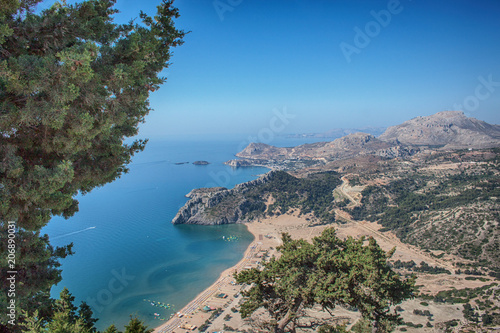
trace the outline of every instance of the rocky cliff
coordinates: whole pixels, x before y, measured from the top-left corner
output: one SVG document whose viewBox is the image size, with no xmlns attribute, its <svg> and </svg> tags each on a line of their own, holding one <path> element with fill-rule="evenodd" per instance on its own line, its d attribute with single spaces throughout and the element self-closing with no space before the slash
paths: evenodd
<svg viewBox="0 0 500 333">
<path fill-rule="evenodd" d="M 235 168 L 240 167 L 253 166 L 251 165 L 253 164 L 246 160 L 241 160 L 233 159 L 235 160 L 230 160 L 223 163 L 225 164 Z"/>
<path fill-rule="evenodd" d="M 265 183 L 272 177 L 272 171 L 254 180 L 237 185 L 232 189 L 227 189 L 222 187 L 194 189 L 186 195 L 189 199 L 183 207 L 178 212 L 171 222 L 174 224 L 190 224 L 213 225 L 237 223 L 241 223 L 246 221 L 243 216 L 245 211 L 244 207 L 248 201 L 243 194 L 245 193 L 247 189 L 253 186 Z"/>
<path fill-rule="evenodd" d="M 316 220 L 325 223 L 330 223 L 335 220 L 335 199 L 333 195 L 334 189 L 342 183 L 340 174 L 334 171 L 317 172 L 297 177 L 283 171 L 272 171 L 258 179 L 238 185 L 230 190 L 224 188 L 204 189 L 193 190 L 187 195 L 191 198 L 180 210 L 171 223 L 178 224 L 183 223 L 213 225 L 217 224 L 240 223 L 254 220 L 268 216 L 274 216 L 282 214 L 290 210 L 296 210 L 304 214 L 311 214 Z"/>
</svg>

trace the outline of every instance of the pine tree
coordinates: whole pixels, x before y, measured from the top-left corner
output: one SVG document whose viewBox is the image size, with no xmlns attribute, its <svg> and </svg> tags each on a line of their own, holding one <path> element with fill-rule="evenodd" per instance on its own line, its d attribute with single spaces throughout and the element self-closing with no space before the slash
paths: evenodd
<svg viewBox="0 0 500 333">
<path fill-rule="evenodd" d="M 112 325 L 107 328 L 103 333 L 120 333 L 117 329 L 113 323 Z"/>
<path fill-rule="evenodd" d="M 19 227 L 29 230 L 37 230 L 45 225 L 53 215 L 71 216 L 78 210 L 78 203 L 73 197 L 79 192 L 84 194 L 96 187 L 112 181 L 124 173 L 132 155 L 144 148 L 145 141 L 137 140 L 130 144 L 124 144 L 124 139 L 136 135 L 139 125 L 150 110 L 148 100 L 149 92 L 156 90 L 166 80 L 158 75 L 167 66 L 171 55 L 170 47 L 181 44 L 184 33 L 174 28 L 173 19 L 179 16 L 177 9 L 172 6 L 172 1 L 164 0 L 158 8 L 158 14 L 153 18 L 141 13 L 142 24 L 134 23 L 120 25 L 114 24 L 111 16 L 117 12 L 113 7 L 115 0 L 91 0 L 73 5 L 57 4 L 37 15 L 31 12 L 36 1 L 11 0 L 0 12 L 0 112 L 0 221 L 16 221 Z"/>
<path fill-rule="evenodd" d="M 88 320 L 88 318 L 92 318 L 92 312 L 84 302 L 80 307 L 81 309 L 78 314 L 76 312 L 77 308 L 74 304 L 74 297 L 69 292 L 67 288 L 64 288 L 60 294 L 60 298 L 56 300 L 51 314 L 42 318 L 36 309 L 31 316 L 27 311 L 23 311 L 24 320 L 19 327 L 23 329 L 23 332 L 38 333 L 92 333 L 97 331 L 94 326 L 94 322 Z"/>
<path fill-rule="evenodd" d="M 93 318 L 93 313 L 90 307 L 86 302 L 82 302 L 79 307 L 78 312 L 78 317 L 82 319 L 84 323 L 85 328 L 90 332 L 96 332 L 95 326 L 94 326 L 98 319 Z"/>
<path fill-rule="evenodd" d="M 50 288 L 55 284 L 61 281 L 60 260 L 68 255 L 72 254 L 71 245 L 63 247 L 53 248 L 49 242 L 48 236 L 40 236 L 39 232 L 34 232 L 22 230 L 18 230 L 15 237 L 16 245 L 16 249 L 15 270 L 17 271 L 16 278 L 16 284 L 23 287 L 16 288 L 16 303 L 17 313 L 27 310 L 33 311 L 37 309 L 41 318 L 46 317 L 52 314 L 55 303 L 50 297 Z M 3 292 L 0 295 L 0 304 L 7 304 L 9 284 L 5 277 L 7 270 L 2 270 L 0 274 L 1 278 L 0 283 Z M 2 255 L 0 261 L 3 267 L 7 267 L 7 262 L 5 262 L 7 249 L 7 242 L 0 242 L 0 247 Z M 0 230 L 0 239 L 7 239 L 7 230 Z M 5 317 L 1 317 L 0 328 L 4 322 Z"/>
<path fill-rule="evenodd" d="M 243 317 L 247 317 L 260 308 L 266 309 L 272 319 L 270 323 L 270 331 L 283 332 L 290 323 L 295 324 L 299 310 L 318 305 L 329 311 L 340 305 L 358 309 L 364 318 L 371 322 L 374 331 L 381 331 L 388 325 L 398 322 L 398 315 L 389 313 L 389 307 L 411 297 L 413 292 L 414 279 L 401 280 L 398 274 L 391 270 L 387 262 L 393 252 L 385 253 L 371 237 L 365 246 L 365 238 L 355 239 L 350 237 L 345 240 L 337 239 L 334 228 L 326 229 L 321 236 L 314 238 L 312 244 L 302 240 L 292 240 L 288 234 L 283 234 L 282 244 L 278 249 L 281 253 L 279 259 L 271 259 L 262 270 L 252 269 L 243 271 L 236 275 L 237 282 L 252 285 L 250 289 L 244 293 L 244 299 L 240 311 Z"/>
<path fill-rule="evenodd" d="M 113 20 L 115 0 L 90 0 L 71 5 L 57 2 L 51 8 L 34 14 L 35 5 L 42 0 L 5 0 L 0 5 L 0 236 L 7 240 L 8 221 L 16 221 L 16 263 L 18 291 L 16 298 L 17 311 L 39 309 L 40 317 L 49 316 L 53 302 L 48 296 L 51 286 L 60 281 L 59 259 L 71 254 L 71 246 L 53 249 L 48 238 L 39 234 L 39 230 L 55 215 L 69 217 L 78 211 L 78 203 L 74 198 L 78 193 L 85 194 L 97 187 L 113 181 L 127 171 L 126 167 L 134 154 L 144 149 L 147 140 L 137 140 L 125 144 L 126 139 L 136 135 L 139 127 L 150 110 L 148 99 L 149 93 L 158 89 L 166 79 L 158 75 L 170 64 L 171 48 L 182 44 L 185 33 L 175 28 L 174 21 L 180 15 L 171 0 L 162 0 L 154 18 L 140 12 L 140 21 L 116 25 Z M 1 271 L 0 307 L 6 306 L 6 270 Z M 0 242 L 1 267 L 6 267 L 7 242 Z M 12 330 L 1 317 L 0 329 Z"/>
<path fill-rule="evenodd" d="M 74 298 L 69 292 L 65 287 L 60 294 L 60 298 L 56 300 L 51 314 L 42 318 L 37 309 L 30 315 L 27 311 L 23 311 L 24 321 L 19 327 L 23 332 L 34 333 L 93 333 L 97 332 L 95 325 L 96 319 L 93 318 L 93 314 L 91 308 L 84 302 L 80 303 L 77 314 L 77 308 L 74 303 Z M 126 330 L 125 333 L 150 333 L 154 331 L 146 327 L 140 320 L 135 317 L 131 317 L 129 324 L 125 326 Z M 122 333 L 116 329 L 115 325 L 111 325 L 102 333 Z"/>
<path fill-rule="evenodd" d="M 154 331 L 153 329 L 148 329 L 148 327 L 143 324 L 137 317 L 131 317 L 129 324 L 125 326 L 125 333 L 150 333 Z"/>
<path fill-rule="evenodd" d="M 64 287 L 62 291 L 60 293 L 60 297 L 59 299 L 55 301 L 55 308 L 56 312 L 60 312 L 67 313 L 69 319 L 70 318 L 73 322 L 76 318 L 76 312 L 77 308 L 74 304 L 75 297 L 72 295 L 66 287 Z"/>
</svg>

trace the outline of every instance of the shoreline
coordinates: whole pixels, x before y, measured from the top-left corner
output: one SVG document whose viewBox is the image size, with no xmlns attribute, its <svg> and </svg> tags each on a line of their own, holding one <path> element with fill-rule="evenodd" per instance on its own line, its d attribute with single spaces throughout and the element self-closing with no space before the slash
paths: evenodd
<svg viewBox="0 0 500 333">
<path fill-rule="evenodd" d="M 260 261 L 264 259 L 264 252 L 269 251 L 268 256 L 278 255 L 276 248 L 281 244 L 281 234 L 286 232 L 294 239 L 300 238 L 309 241 L 321 234 L 325 228 L 334 227 L 338 237 L 344 239 L 348 237 L 374 237 L 381 248 L 386 252 L 396 247 L 392 259 L 404 261 L 413 260 L 417 262 L 424 261 L 436 266 L 449 269 L 452 263 L 446 260 L 436 259 L 429 254 L 401 241 L 391 232 L 380 232 L 381 225 L 374 222 L 350 220 L 342 224 L 328 225 L 311 225 L 310 216 L 299 216 L 294 212 L 284 215 L 268 217 L 259 221 L 255 221 L 244 224 L 248 230 L 255 238 L 246 250 L 242 259 L 234 266 L 224 270 L 213 284 L 198 295 L 181 310 L 182 318 L 176 315 L 160 326 L 154 329 L 154 333 L 184 333 L 197 330 L 201 325 L 208 324 L 207 332 L 215 332 L 252 329 L 257 322 L 266 320 L 266 315 L 261 312 L 248 319 L 242 319 L 238 311 L 242 298 L 240 294 L 244 286 L 234 284 L 233 272 L 252 267 L 259 267 Z M 426 293 L 435 294 L 442 290 L 482 287 L 495 280 L 481 281 L 468 281 L 464 275 L 445 275 L 419 274 L 417 283 L 426 286 Z M 334 316 L 318 308 L 308 309 L 306 317 L 323 320 L 333 325 L 346 324 L 350 327 L 361 317 L 359 313 L 340 308 L 334 310 Z M 463 318 L 462 312 L 457 310 L 455 305 L 439 305 L 435 304 L 433 308 L 436 322 L 444 322 L 457 318 Z M 417 322 L 423 325 L 421 316 L 414 315 L 412 311 L 420 306 L 420 299 L 404 301 L 401 305 L 407 312 L 403 319 Z M 206 305 L 223 311 L 216 317 L 211 319 L 212 311 L 204 312 L 200 310 Z M 311 330 L 302 330 L 303 333 Z M 219 294 L 226 295 L 221 298 Z M 447 286 L 442 286 L 445 281 Z"/>
<path fill-rule="evenodd" d="M 154 328 L 154 333 L 167 333 L 184 332 L 187 330 L 196 330 L 188 327 L 199 327 L 211 316 L 211 312 L 201 312 L 202 307 L 211 304 L 222 305 L 215 308 L 229 308 L 234 302 L 240 299 L 234 296 L 238 294 L 242 287 L 235 284 L 233 274 L 244 269 L 257 266 L 256 254 L 267 251 L 279 244 L 276 238 L 272 238 L 264 237 L 262 232 L 266 230 L 261 227 L 262 223 L 258 222 L 243 223 L 254 237 L 254 239 L 245 251 L 241 260 L 235 265 L 223 271 L 214 283 L 204 290 L 179 311 L 175 313 L 173 317 L 160 326 Z M 215 300 L 216 295 L 221 293 L 227 294 L 227 298 L 219 299 Z M 235 291 L 237 293 L 228 293 Z"/>
<path fill-rule="evenodd" d="M 285 214 L 279 216 L 267 217 L 258 221 L 243 223 L 255 238 L 245 251 L 242 259 L 235 265 L 223 271 L 214 283 L 199 294 L 171 318 L 161 325 L 153 329 L 155 333 L 184 333 L 190 331 L 195 331 L 209 319 L 212 312 L 204 312 L 200 310 L 206 305 L 222 309 L 222 313 L 215 319 L 211 320 L 210 331 L 221 331 L 226 324 L 239 328 L 246 325 L 246 321 L 240 318 L 239 313 L 232 312 L 231 308 L 238 308 L 241 298 L 239 294 L 244 286 L 234 284 L 233 273 L 251 267 L 258 267 L 263 254 L 267 251 L 269 258 L 277 254 L 276 247 L 281 244 L 281 234 L 287 232 L 294 238 L 302 238 L 309 241 L 314 237 L 320 235 L 327 225 L 311 226 L 306 216 L 298 216 L 294 214 Z M 221 299 L 216 296 L 222 292 L 228 296 Z M 227 321 L 222 318 L 231 315 L 231 320 Z M 178 313 L 183 314 L 180 318 Z"/>
</svg>

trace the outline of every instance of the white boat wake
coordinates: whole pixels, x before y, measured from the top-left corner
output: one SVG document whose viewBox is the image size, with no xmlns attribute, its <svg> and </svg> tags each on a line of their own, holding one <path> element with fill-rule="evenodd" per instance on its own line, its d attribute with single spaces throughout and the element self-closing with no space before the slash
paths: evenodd
<svg viewBox="0 0 500 333">
<path fill-rule="evenodd" d="M 76 234 L 97 228 L 94 225 L 93 227 L 89 227 L 81 230 L 72 232 L 58 236 L 57 236 L 51 239 L 53 240 L 65 237 Z"/>
</svg>

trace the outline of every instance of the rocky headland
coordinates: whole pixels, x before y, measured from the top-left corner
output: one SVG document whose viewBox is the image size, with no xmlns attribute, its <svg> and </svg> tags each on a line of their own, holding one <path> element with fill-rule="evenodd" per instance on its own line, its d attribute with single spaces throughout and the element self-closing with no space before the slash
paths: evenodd
<svg viewBox="0 0 500 333">
<path fill-rule="evenodd" d="M 423 150 L 478 149 L 496 147 L 500 145 L 500 125 L 492 125 L 474 118 L 466 117 L 462 111 L 443 111 L 430 116 L 414 118 L 399 125 L 390 127 L 378 137 L 365 133 L 352 133 L 330 142 L 321 142 L 291 147 L 283 148 L 261 143 L 251 143 L 244 149 L 235 155 L 239 158 L 225 163 L 237 167 L 255 165 L 263 165 L 275 169 L 294 170 L 309 166 L 325 164 L 330 162 L 368 155 L 377 156 L 390 159 L 395 158 L 408 158 Z"/>
<path fill-rule="evenodd" d="M 255 180 L 239 184 L 233 188 L 229 189 L 222 187 L 206 188 L 194 189 L 185 196 L 190 199 L 178 212 L 171 222 L 174 224 L 190 224 L 213 225 L 237 223 L 242 223 L 247 221 L 244 216 L 248 210 L 246 207 L 250 201 L 242 195 L 250 188 L 268 181 L 272 176 L 273 172 L 269 172 Z"/>
</svg>

